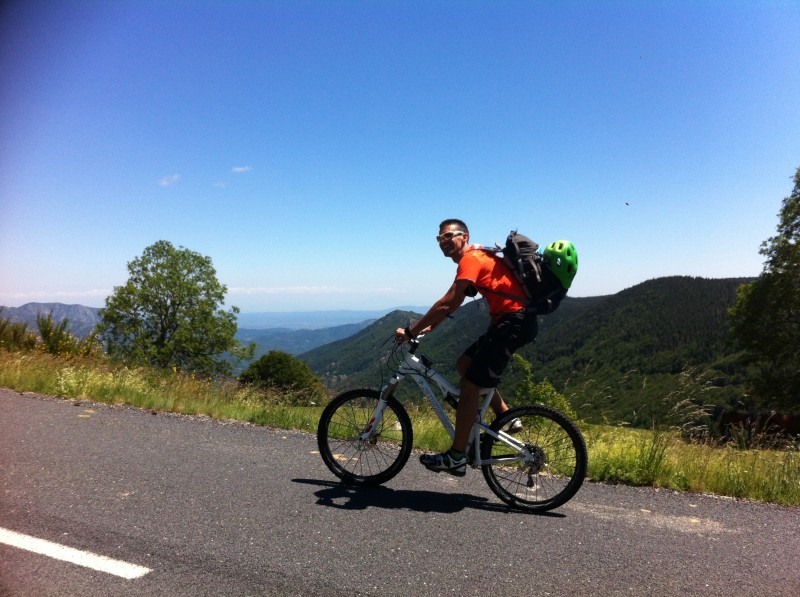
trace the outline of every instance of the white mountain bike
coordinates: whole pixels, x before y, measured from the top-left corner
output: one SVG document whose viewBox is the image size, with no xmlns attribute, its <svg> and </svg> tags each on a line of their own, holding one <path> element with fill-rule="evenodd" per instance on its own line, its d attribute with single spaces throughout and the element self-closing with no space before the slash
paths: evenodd
<svg viewBox="0 0 800 597">
<path fill-rule="evenodd" d="M 380 389 L 360 388 L 347 391 L 332 400 L 321 415 L 317 435 L 319 449 L 326 466 L 346 484 L 366 486 L 382 484 L 396 476 L 406 463 L 412 451 L 413 435 L 412 423 L 407 411 L 394 395 L 399 382 L 408 376 L 420 387 L 444 428 L 452 438 L 455 427 L 431 386 L 437 387 L 443 401 L 456 408 L 459 390 L 432 369 L 432 360 L 423 355 L 416 356 L 419 339 L 403 345 L 393 344 L 386 359 L 386 365 L 392 372 L 391 380 Z M 511 408 L 489 424 L 484 421 L 494 391 L 492 387 L 481 392 L 482 403 L 471 433 L 467 452 L 468 462 L 472 468 L 480 467 L 491 490 L 504 502 L 513 507 L 530 511 L 547 511 L 564 504 L 577 493 L 585 477 L 588 459 L 585 441 L 575 424 L 559 411 L 540 404 L 531 404 Z"/>
</svg>

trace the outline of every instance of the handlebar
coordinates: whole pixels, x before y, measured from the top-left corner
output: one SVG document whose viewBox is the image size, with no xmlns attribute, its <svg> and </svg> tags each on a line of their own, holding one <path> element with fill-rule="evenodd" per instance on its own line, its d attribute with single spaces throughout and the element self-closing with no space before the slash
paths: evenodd
<svg viewBox="0 0 800 597">
<path fill-rule="evenodd" d="M 427 334 L 420 334 L 412 338 L 410 338 L 404 343 L 409 345 L 408 351 L 411 355 L 415 354 L 420 344 L 420 340 Z M 396 338 L 393 334 L 391 338 Z M 402 345 L 398 342 L 397 343 L 398 345 Z"/>
<path fill-rule="evenodd" d="M 401 371 L 408 372 L 409 367 L 415 369 L 420 373 L 424 374 L 429 370 L 433 368 L 433 361 L 425 355 L 418 355 L 417 353 L 421 343 L 420 341 L 426 334 L 421 334 L 413 338 L 401 343 L 397 341 L 397 337 L 394 334 L 384 342 L 384 346 L 389 344 L 387 353 L 380 360 L 382 366 L 386 365 L 388 372 L 395 373 Z M 419 368 L 404 358 L 409 355 L 414 356 L 413 361 L 420 363 L 424 366 L 424 370 Z"/>
</svg>

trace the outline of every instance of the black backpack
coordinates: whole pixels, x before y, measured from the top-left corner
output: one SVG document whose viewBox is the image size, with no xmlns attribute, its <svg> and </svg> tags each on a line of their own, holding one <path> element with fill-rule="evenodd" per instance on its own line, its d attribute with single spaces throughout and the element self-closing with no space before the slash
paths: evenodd
<svg viewBox="0 0 800 597">
<path fill-rule="evenodd" d="M 539 245 L 529 238 L 512 230 L 507 238 L 504 247 L 486 248 L 482 249 L 497 255 L 502 254 L 502 259 L 513 273 L 523 288 L 526 296 L 520 297 L 496 291 L 494 292 L 515 300 L 524 299 L 529 309 L 533 309 L 539 314 L 549 314 L 556 310 L 566 295 L 567 291 L 549 267 L 549 261 L 538 251 Z"/>
</svg>

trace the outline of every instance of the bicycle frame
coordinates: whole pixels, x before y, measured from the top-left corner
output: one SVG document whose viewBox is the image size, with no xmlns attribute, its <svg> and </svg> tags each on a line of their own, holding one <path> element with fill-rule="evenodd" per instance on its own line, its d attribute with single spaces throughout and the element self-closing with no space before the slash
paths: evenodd
<svg viewBox="0 0 800 597">
<path fill-rule="evenodd" d="M 323 410 L 317 429 L 317 444 L 323 461 L 330 471 L 347 485 L 369 487 L 379 485 L 393 479 L 407 463 L 413 451 L 413 422 L 406 408 L 395 395 L 400 382 L 407 377 L 411 377 L 451 438 L 455 436 L 453 417 L 445 402 L 456 408 L 455 421 L 464 420 L 469 426 L 466 464 L 473 468 L 479 468 L 491 491 L 510 507 L 532 512 L 542 512 L 561 506 L 574 496 L 585 479 L 588 461 L 585 441 L 578 427 L 567 417 L 557 410 L 543 404 L 524 404 L 515 406 L 495 417 L 488 412 L 495 392 L 493 388 L 481 390 L 477 409 L 465 408 L 463 398 L 458 403 L 459 389 L 434 371 L 432 360 L 423 355 L 415 356 L 420 344 L 414 340 L 407 344 L 392 343 L 387 353 L 381 355 L 383 387 L 379 390 L 367 387 L 352 388 L 333 398 Z M 462 464 L 457 469 L 433 470 L 463 476 L 464 468 Z"/>
<path fill-rule="evenodd" d="M 461 392 L 446 379 L 434 370 L 430 359 L 424 355 L 417 357 L 415 352 L 419 342 L 415 342 L 410 350 L 404 351 L 402 361 L 387 384 L 382 387 L 380 397 L 372 418 L 360 437 L 362 441 L 369 441 L 380 428 L 387 401 L 394 393 L 399 383 L 408 375 L 420 388 L 446 431 L 452 439 L 455 434 L 455 429 L 442 404 L 428 382 L 433 382 L 445 400 L 449 397 L 458 398 Z M 482 400 L 479 407 L 477 417 L 469 436 L 467 452 L 471 466 L 476 467 L 481 465 L 499 463 L 501 459 L 482 459 L 480 452 L 480 435 L 485 432 L 505 444 L 519 451 L 519 458 L 504 457 L 501 462 L 508 463 L 531 459 L 532 455 L 524 443 L 502 430 L 494 431 L 483 421 L 491 403 L 495 388 L 485 388 L 479 393 Z"/>
</svg>

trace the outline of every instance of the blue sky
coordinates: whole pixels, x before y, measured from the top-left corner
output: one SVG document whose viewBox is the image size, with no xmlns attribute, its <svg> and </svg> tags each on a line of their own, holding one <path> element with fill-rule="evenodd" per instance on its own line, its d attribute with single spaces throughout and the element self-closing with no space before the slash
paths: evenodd
<svg viewBox="0 0 800 597">
<path fill-rule="evenodd" d="M 128 277 L 126 264 L 162 238 L 212 258 L 219 280 L 229 288 L 227 304 L 249 311 L 372 309 L 431 304 L 450 286 L 455 265 L 442 257 L 433 238 L 442 219 L 457 216 L 469 222 L 473 242 L 493 244 L 514 227 L 543 243 L 567 237 L 579 248 L 580 268 L 571 293 L 576 296 L 607 295 L 660 276 L 687 275 L 715 278 L 759 275 L 763 260 L 758 246 L 775 233 L 781 200 L 790 194 L 800 151 L 800 2 L 389 2 L 170 2 L 35 2 L 11 0 L 0 9 L 0 306 L 52 301 L 97 306 Z"/>
</svg>

